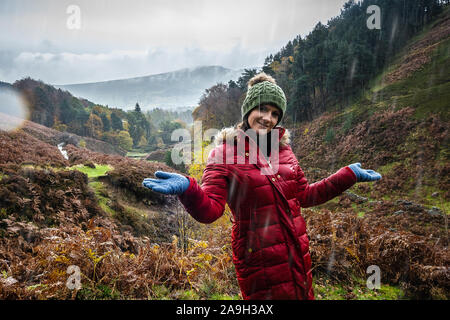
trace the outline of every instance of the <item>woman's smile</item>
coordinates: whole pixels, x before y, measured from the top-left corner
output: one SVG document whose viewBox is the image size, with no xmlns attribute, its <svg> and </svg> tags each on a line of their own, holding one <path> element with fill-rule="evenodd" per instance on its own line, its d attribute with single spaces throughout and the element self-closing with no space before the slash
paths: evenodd
<svg viewBox="0 0 450 320">
<path fill-rule="evenodd" d="M 263 134 L 267 133 L 273 129 L 276 125 L 280 116 L 280 108 L 267 104 L 255 108 L 251 111 L 248 117 L 248 122 L 249 126 L 259 134 Z"/>
</svg>

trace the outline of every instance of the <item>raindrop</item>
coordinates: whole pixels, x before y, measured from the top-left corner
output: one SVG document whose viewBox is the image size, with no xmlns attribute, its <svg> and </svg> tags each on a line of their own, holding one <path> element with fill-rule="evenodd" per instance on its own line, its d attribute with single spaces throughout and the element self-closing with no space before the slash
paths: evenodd
<svg viewBox="0 0 450 320">
<path fill-rule="evenodd" d="M 330 256 L 330 258 L 328 262 L 327 270 L 327 274 L 330 274 L 335 262 L 335 252 L 334 245 L 332 251 L 332 252 Z"/>
<path fill-rule="evenodd" d="M 352 62 L 352 63 L 350 71 L 350 81 L 352 81 L 354 77 L 355 74 L 358 61 L 357 57 L 356 59 L 355 57 Z"/>
<path fill-rule="evenodd" d="M 25 101 L 21 94 L 14 90 L 10 88 L 4 87 L 0 87 L 0 130 L 4 130 L 9 131 L 13 130 L 21 126 L 24 121 L 28 119 L 28 115 L 29 116 Z"/>
</svg>

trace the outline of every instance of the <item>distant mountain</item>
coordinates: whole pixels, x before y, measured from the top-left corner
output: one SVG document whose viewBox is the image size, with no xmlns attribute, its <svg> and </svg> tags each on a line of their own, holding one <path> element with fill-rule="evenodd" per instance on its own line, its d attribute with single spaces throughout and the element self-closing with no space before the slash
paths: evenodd
<svg viewBox="0 0 450 320">
<path fill-rule="evenodd" d="M 192 107 L 197 105 L 204 91 L 219 82 L 226 83 L 230 80 L 237 80 L 244 70 L 233 70 L 218 66 L 203 66 L 194 68 L 187 68 L 171 72 L 141 77 L 92 83 L 75 84 L 65 85 L 55 85 L 55 87 L 67 90 L 76 96 L 85 98 L 98 103 L 127 110 L 133 108 L 137 101 L 143 110 L 158 107 L 166 109 L 169 108 Z"/>
</svg>

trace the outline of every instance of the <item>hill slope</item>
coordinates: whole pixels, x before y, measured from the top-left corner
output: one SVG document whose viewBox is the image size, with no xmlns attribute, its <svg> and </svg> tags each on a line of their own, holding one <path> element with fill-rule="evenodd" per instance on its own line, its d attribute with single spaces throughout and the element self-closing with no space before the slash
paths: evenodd
<svg viewBox="0 0 450 320">
<path fill-rule="evenodd" d="M 387 68 L 382 74 L 372 81 L 372 85 L 360 100 L 341 111 L 329 112 L 311 122 L 300 123 L 294 130 L 294 149 L 301 163 L 313 167 L 331 170 L 337 167 L 358 161 L 365 166 L 378 170 L 385 175 L 383 180 L 371 187 L 367 187 L 366 194 L 388 197 L 407 197 L 428 205 L 438 205 L 449 211 L 448 202 L 450 198 L 449 188 L 450 154 L 449 134 L 450 68 L 450 11 L 448 11 L 410 42 L 397 57 L 396 62 Z"/>
</svg>

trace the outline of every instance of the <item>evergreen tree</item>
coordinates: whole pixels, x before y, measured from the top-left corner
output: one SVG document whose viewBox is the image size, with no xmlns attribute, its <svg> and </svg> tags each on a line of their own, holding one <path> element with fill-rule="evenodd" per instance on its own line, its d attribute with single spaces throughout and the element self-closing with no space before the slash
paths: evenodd
<svg viewBox="0 0 450 320">
<path fill-rule="evenodd" d="M 138 103 L 136 103 L 134 111 L 140 113 L 141 113 L 141 109 Z"/>
</svg>

